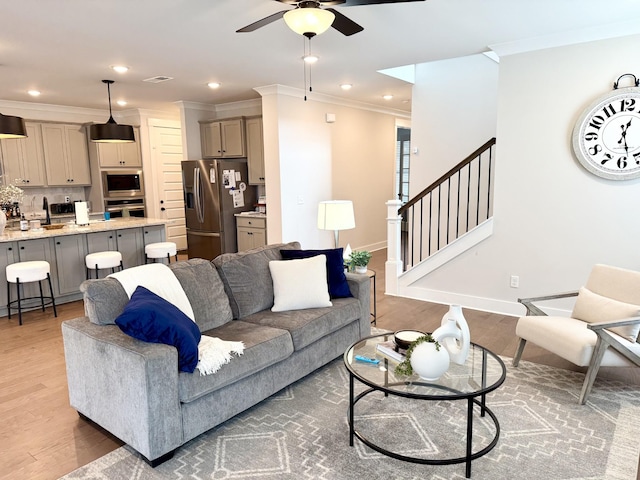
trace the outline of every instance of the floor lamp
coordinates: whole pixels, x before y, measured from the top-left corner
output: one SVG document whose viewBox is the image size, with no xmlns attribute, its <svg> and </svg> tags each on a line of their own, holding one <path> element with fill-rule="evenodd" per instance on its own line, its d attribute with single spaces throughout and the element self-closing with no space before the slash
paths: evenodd
<svg viewBox="0 0 640 480">
<path fill-rule="evenodd" d="M 335 248 L 338 248 L 339 231 L 349 229 L 355 228 L 355 221 L 352 201 L 346 200 L 333 200 L 329 201 L 323 201 L 319 203 L 318 212 L 318 228 L 325 230 L 334 230 L 335 240 Z"/>
</svg>

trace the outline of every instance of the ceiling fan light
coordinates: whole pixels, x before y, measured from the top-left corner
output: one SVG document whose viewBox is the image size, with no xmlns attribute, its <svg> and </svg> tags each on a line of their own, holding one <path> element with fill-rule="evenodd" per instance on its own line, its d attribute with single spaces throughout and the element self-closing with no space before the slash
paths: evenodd
<svg viewBox="0 0 640 480">
<path fill-rule="evenodd" d="M 4 115 L 0 113 L 0 139 L 23 138 L 27 137 L 26 129 L 25 124 L 23 118 L 15 116 Z"/>
<path fill-rule="evenodd" d="M 333 23 L 335 16 L 332 12 L 318 8 L 297 8 L 287 11 L 284 15 L 284 20 L 291 30 L 301 35 L 317 35 L 326 31 Z"/>
</svg>

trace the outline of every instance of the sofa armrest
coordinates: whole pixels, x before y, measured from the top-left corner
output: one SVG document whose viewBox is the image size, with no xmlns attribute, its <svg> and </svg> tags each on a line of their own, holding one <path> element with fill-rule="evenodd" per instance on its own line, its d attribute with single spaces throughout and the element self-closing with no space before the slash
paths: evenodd
<svg viewBox="0 0 640 480">
<path fill-rule="evenodd" d="M 135 449 L 150 461 L 174 450 L 182 444 L 183 435 L 178 388 L 178 358 L 176 349 L 172 346 L 142 342 L 126 335 L 115 325 L 97 325 L 90 322 L 86 316 L 63 322 L 62 327 L 70 403 L 77 411 L 92 420 Z"/>
<path fill-rule="evenodd" d="M 368 275 L 351 273 L 347 271 L 346 276 L 347 280 L 352 296 L 359 300 L 361 306 L 360 327 L 360 338 L 363 338 L 371 334 L 370 311 L 371 313 L 370 300 L 371 296 L 370 285 L 370 279 Z"/>
</svg>

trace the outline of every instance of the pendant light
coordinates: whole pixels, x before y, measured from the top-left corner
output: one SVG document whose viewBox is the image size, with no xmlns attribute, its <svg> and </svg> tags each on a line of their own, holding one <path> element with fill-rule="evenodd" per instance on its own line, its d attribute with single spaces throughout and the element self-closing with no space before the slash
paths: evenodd
<svg viewBox="0 0 640 480">
<path fill-rule="evenodd" d="M 135 142 L 134 131 L 132 126 L 128 125 L 118 125 L 112 117 L 110 90 L 110 85 L 115 82 L 112 80 L 102 80 L 103 83 L 107 84 L 110 116 L 107 122 L 103 124 L 95 124 L 90 126 L 90 141 L 98 143 L 130 143 Z"/>
<path fill-rule="evenodd" d="M 21 138 L 27 137 L 26 129 L 25 124 L 23 118 L 15 116 L 4 115 L 0 113 L 0 139 Z"/>
</svg>

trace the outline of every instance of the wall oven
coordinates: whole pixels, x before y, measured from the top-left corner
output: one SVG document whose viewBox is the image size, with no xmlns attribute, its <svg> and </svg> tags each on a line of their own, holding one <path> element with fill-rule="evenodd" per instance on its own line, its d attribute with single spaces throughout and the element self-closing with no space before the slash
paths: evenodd
<svg viewBox="0 0 640 480">
<path fill-rule="evenodd" d="M 105 200 L 105 212 L 109 212 L 111 218 L 134 217 L 145 217 L 146 215 L 144 199 L 138 198 L 134 199 Z"/>
<path fill-rule="evenodd" d="M 142 170 L 129 169 L 114 170 L 102 171 L 102 182 L 104 198 L 109 199 L 119 198 L 144 197 L 144 184 Z"/>
</svg>

